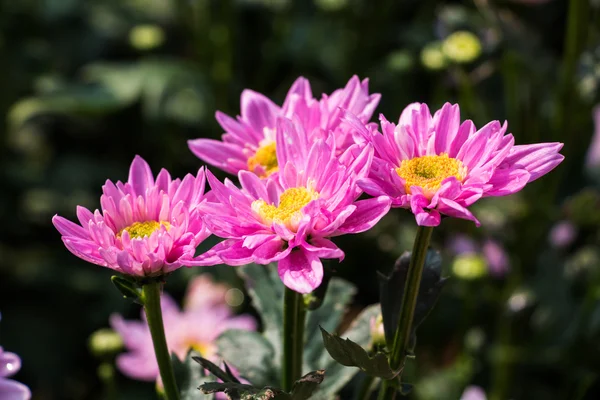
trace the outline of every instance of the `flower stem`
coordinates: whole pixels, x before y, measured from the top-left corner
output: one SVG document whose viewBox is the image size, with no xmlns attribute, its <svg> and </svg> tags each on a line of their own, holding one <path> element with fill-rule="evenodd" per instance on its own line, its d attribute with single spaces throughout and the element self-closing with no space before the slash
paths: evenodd
<svg viewBox="0 0 600 400">
<path fill-rule="evenodd" d="M 395 333 L 389 361 L 390 367 L 394 370 L 399 370 L 403 368 L 406 357 L 409 344 L 413 318 L 417 300 L 424 264 L 433 227 L 418 226 L 412 252 L 402 299 L 402 305 L 397 327 Z M 394 400 L 397 391 L 394 387 L 394 381 L 401 379 L 402 370 L 399 374 L 396 378 L 387 381 L 383 381 L 379 396 L 380 400 Z"/>
<path fill-rule="evenodd" d="M 305 314 L 304 303 L 302 294 L 296 292 L 286 287 L 284 296 L 283 319 L 284 328 L 283 333 L 282 387 L 284 391 L 290 392 L 294 382 L 300 378 L 302 374 L 302 366 L 303 358 Z"/>
<path fill-rule="evenodd" d="M 148 283 L 143 284 L 141 298 L 143 302 L 147 320 L 150 331 L 161 378 L 164 386 L 165 396 L 167 400 L 179 400 L 180 398 L 177 386 L 164 331 L 160 297 L 161 283 L 157 281 L 153 281 Z"/>
</svg>

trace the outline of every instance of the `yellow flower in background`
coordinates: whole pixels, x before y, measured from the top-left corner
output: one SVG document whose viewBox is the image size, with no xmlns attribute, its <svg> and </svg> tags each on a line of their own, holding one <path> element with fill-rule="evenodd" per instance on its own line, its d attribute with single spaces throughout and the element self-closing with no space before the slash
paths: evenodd
<svg viewBox="0 0 600 400">
<path fill-rule="evenodd" d="M 479 255 L 468 253 L 467 254 L 463 254 L 456 257 L 452 264 L 452 269 L 453 275 L 461 279 L 468 280 L 472 280 L 480 278 L 487 275 L 487 265 L 485 259 Z"/>
<path fill-rule="evenodd" d="M 457 63 L 468 63 L 474 61 L 480 56 L 482 49 L 481 43 L 478 37 L 474 34 L 468 31 L 457 31 L 448 36 L 442 43 L 441 49 L 446 58 L 451 61 Z"/>
<path fill-rule="evenodd" d="M 130 31 L 129 36 L 129 41 L 131 46 L 139 50 L 149 50 L 161 46 L 165 40 L 164 30 L 159 26 L 154 24 L 143 24 L 134 26 Z"/>
<path fill-rule="evenodd" d="M 442 44 L 438 41 L 427 44 L 422 50 L 420 56 L 421 62 L 427 69 L 434 70 L 441 70 L 447 66 L 447 61 L 445 56 L 442 50 Z"/>
</svg>

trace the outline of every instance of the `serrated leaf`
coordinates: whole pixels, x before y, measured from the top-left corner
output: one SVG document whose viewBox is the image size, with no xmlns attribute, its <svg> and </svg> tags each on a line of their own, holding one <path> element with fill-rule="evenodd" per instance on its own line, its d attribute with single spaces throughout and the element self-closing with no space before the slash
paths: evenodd
<svg viewBox="0 0 600 400">
<path fill-rule="evenodd" d="M 126 278 L 116 275 L 111 276 L 111 281 L 116 288 L 120 291 L 124 298 L 131 298 L 137 302 L 141 302 L 141 290 L 136 283 Z"/>
<path fill-rule="evenodd" d="M 283 313 L 282 305 L 283 301 L 283 285 L 277 273 L 276 265 L 263 266 L 254 264 L 250 264 L 239 268 L 238 270 L 245 281 L 246 287 L 256 309 L 261 317 L 263 325 L 263 335 L 271 344 L 274 350 L 273 365 L 278 371 L 280 368 L 280 361 L 282 353 L 281 345 L 282 341 Z"/>
<path fill-rule="evenodd" d="M 383 321 L 386 340 L 389 349 L 393 342 L 402 303 L 402 299 L 411 256 L 411 252 L 405 252 L 396 262 L 394 267 L 389 276 L 379 275 L 380 296 Z M 414 342 L 414 334 L 419 325 L 422 323 L 434 306 L 447 279 L 441 278 L 441 257 L 438 251 L 428 250 L 425 261 L 411 330 L 411 335 Z"/>
<path fill-rule="evenodd" d="M 310 372 L 294 383 L 291 394 L 291 400 L 305 400 L 309 399 L 321 383 L 322 383 L 325 376 L 325 370 L 318 370 L 316 371 Z"/>
<path fill-rule="evenodd" d="M 324 351 L 318 363 L 326 370 L 327 378 L 320 386 L 311 399 L 312 400 L 330 400 L 335 398 L 340 389 L 346 385 L 359 370 L 357 369 L 345 367 L 334 360 L 327 351 Z M 375 318 L 380 314 L 380 304 L 374 304 L 364 309 L 352 323 L 349 328 L 344 334 L 347 338 L 364 347 L 369 346 L 371 341 L 371 332 L 370 321 Z"/>
<path fill-rule="evenodd" d="M 224 371 L 216 365 L 210 361 L 206 359 L 199 356 L 193 356 L 192 359 L 201 365 L 204 369 L 208 370 L 211 374 L 222 380 L 224 382 L 232 382 L 236 384 L 237 378 L 231 376 L 225 371 Z"/>
<path fill-rule="evenodd" d="M 274 349 L 267 339 L 257 332 L 237 330 L 227 330 L 217 338 L 216 342 L 220 356 L 236 368 L 239 374 L 258 387 L 266 386 L 271 383 L 278 382 L 278 374 L 273 365 L 273 360 L 275 356 Z"/>
<path fill-rule="evenodd" d="M 331 356 L 339 363 L 345 366 L 352 367 L 357 367 L 364 371 L 368 375 L 386 379 L 391 379 L 396 376 L 399 371 L 394 371 L 390 368 L 386 354 L 379 352 L 372 356 L 369 355 L 366 350 L 356 343 L 348 339 L 343 339 L 338 336 L 329 334 L 328 332 L 321 328 L 321 331 L 325 347 Z"/>
<path fill-rule="evenodd" d="M 304 360 L 308 370 L 314 370 L 325 367 L 319 362 L 325 350 L 321 336 L 319 326 L 328 331 L 334 331 L 340 324 L 347 307 L 354 295 L 356 291 L 353 285 L 343 280 L 337 278 L 333 278 L 330 283 L 323 303 L 320 308 L 308 312 L 305 333 L 306 344 L 304 354 Z"/>
<path fill-rule="evenodd" d="M 219 383 L 221 382 L 211 382 L 200 385 L 200 389 L 203 393 L 208 394 L 223 392 L 227 395 L 228 399 L 235 400 L 291 400 L 290 395 L 284 392 L 279 389 L 267 387 L 261 388 L 256 388 L 251 385 L 229 382 Z"/>
</svg>

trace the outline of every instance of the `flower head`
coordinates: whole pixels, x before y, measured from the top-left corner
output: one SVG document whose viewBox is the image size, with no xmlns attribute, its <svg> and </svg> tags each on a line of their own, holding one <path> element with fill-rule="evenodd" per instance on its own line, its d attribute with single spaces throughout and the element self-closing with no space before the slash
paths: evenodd
<svg viewBox="0 0 600 400">
<path fill-rule="evenodd" d="M 379 101 L 380 94 L 369 94 L 367 78 L 361 82 L 357 76 L 353 76 L 344 88 L 336 90 L 330 95 L 323 94 L 321 100 L 317 100 L 313 96 L 309 81 L 302 77 L 298 78 L 289 91 L 281 108 L 262 94 L 249 90 L 242 91 L 241 100 L 241 114 L 236 120 L 220 112 L 216 112 L 216 119 L 226 132 L 220 141 L 209 139 L 196 139 L 188 142 L 191 151 L 202 160 L 234 175 L 243 170 L 251 171 L 263 179 L 280 170 L 276 154 L 275 128 L 278 118 L 284 116 L 291 119 L 295 117 L 300 120 L 306 133 L 317 139 L 326 136 L 330 131 L 334 132 L 338 149 L 346 148 L 352 144 L 352 137 L 342 122 L 342 108 L 354 113 L 364 124 L 370 119 Z"/>
<path fill-rule="evenodd" d="M 19 371 L 21 366 L 21 360 L 16 354 L 4 351 L 2 347 L 0 347 L 0 400 L 27 400 L 31 398 L 31 393 L 28 387 L 14 380 L 8 379 Z"/>
<path fill-rule="evenodd" d="M 201 168 L 196 176 L 188 174 L 183 180 L 177 179 L 172 180 L 168 172 L 163 168 L 155 180 L 148 164 L 137 155 L 131 165 L 128 182 L 115 184 L 107 180 L 100 200 L 102 211 L 97 210 L 93 213 L 83 207 L 77 207 L 77 216 L 81 226 L 58 216 L 53 217 L 53 224 L 62 235 L 63 242 L 72 253 L 86 261 L 109 268 L 131 276 L 158 276 L 172 271 L 183 265 L 186 260 L 193 258 L 197 245 L 209 235 L 196 208 L 203 198 L 205 182 L 204 172 Z"/>
<path fill-rule="evenodd" d="M 361 193 L 356 183 L 356 179 L 367 176 L 371 162 L 373 151 L 370 145 L 360 146 L 356 144 L 348 148 L 337 158 L 334 144 L 321 139 L 311 142 L 299 120 L 280 119 L 276 129 L 277 155 L 281 168 L 277 178 L 262 180 L 248 171 L 240 171 L 239 178 L 241 189 L 228 180 L 223 184 L 207 171 L 207 177 L 217 202 L 204 202 L 201 208 L 206 216 L 204 221 L 214 234 L 226 239 L 197 260 L 216 255 L 225 263 L 231 265 L 242 265 L 252 262 L 263 264 L 277 261 L 279 274 L 285 286 L 301 293 L 309 293 L 321 283 L 323 275 L 322 257 L 343 259 L 344 253 L 328 238 L 348 233 L 362 232 L 372 227 L 389 209 L 390 201 L 386 196 L 357 201 Z"/>
<path fill-rule="evenodd" d="M 468 63 L 477 59 L 481 52 L 481 43 L 478 37 L 474 34 L 468 31 L 459 31 L 451 34 L 442 42 L 442 51 L 446 58 L 457 63 Z"/>
<path fill-rule="evenodd" d="M 565 158 L 557 152 L 562 148 L 562 143 L 542 143 L 530 145 L 514 145 L 514 137 L 506 132 L 507 127 L 494 120 L 478 130 L 470 120 L 460 123 L 459 105 L 446 104 L 432 116 L 426 104 L 413 103 L 404 110 L 397 125 L 389 122 L 381 115 L 381 133 L 369 127 L 360 127 L 361 123 L 349 115 L 347 119 L 354 122 L 354 126 L 374 147 L 375 153 L 369 178 L 359 180 L 359 186 L 367 193 L 374 196 L 387 195 L 392 199 L 392 207 L 409 208 L 415 215 L 418 224 L 424 226 L 436 226 L 440 224 L 442 214 L 454 217 L 468 219 L 480 224 L 467 207 L 482 197 L 509 195 L 522 189 L 526 184 L 539 178 L 557 166 Z"/>
<path fill-rule="evenodd" d="M 204 357 L 216 361 L 216 349 L 215 340 L 220 334 L 229 329 L 256 330 L 255 320 L 248 316 L 234 316 L 228 306 L 224 303 L 215 303 L 211 301 L 203 303 L 194 303 L 187 300 L 183 302 L 189 305 L 182 311 L 172 298 L 164 293 L 161 297 L 161 305 L 167 344 L 170 353 L 175 353 L 180 360 L 184 361 L 188 351 L 193 349 Z M 127 352 L 117 357 L 117 366 L 122 373 L 133 379 L 148 381 L 153 381 L 159 379 L 159 370 L 155 355 L 150 332 L 143 312 L 140 320 L 126 320 L 116 314 L 111 317 L 110 322 L 112 327 L 122 338 Z"/>
<path fill-rule="evenodd" d="M 472 385 L 466 388 L 462 395 L 460 400 L 486 400 L 487 398 L 485 393 L 481 387 Z"/>
</svg>

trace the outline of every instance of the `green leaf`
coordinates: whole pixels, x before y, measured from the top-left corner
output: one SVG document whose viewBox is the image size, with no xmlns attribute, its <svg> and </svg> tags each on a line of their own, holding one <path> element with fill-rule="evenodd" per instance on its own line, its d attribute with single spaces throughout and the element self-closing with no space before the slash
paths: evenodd
<svg viewBox="0 0 600 400">
<path fill-rule="evenodd" d="M 259 333 L 250 331 L 236 330 L 228 330 L 219 336 L 216 342 L 220 355 L 238 370 L 241 375 L 257 387 L 261 387 L 278 381 L 278 374 L 273 365 L 273 361 L 275 354 L 273 347 L 266 338 Z"/>
<path fill-rule="evenodd" d="M 254 264 L 250 264 L 239 268 L 239 271 L 246 284 L 246 287 L 256 309 L 261 317 L 263 325 L 263 333 L 265 337 L 272 345 L 274 352 L 272 363 L 275 369 L 279 370 L 282 351 L 281 346 L 282 341 L 283 313 L 282 307 L 283 299 L 283 285 L 277 273 L 276 265 L 263 266 Z"/>
<path fill-rule="evenodd" d="M 318 387 L 323 381 L 325 374 L 325 370 L 319 370 L 310 372 L 294 383 L 293 388 L 292 386 L 291 400 L 305 400 L 309 399 Z"/>
<path fill-rule="evenodd" d="M 198 390 L 198 386 L 203 383 L 209 382 L 214 380 L 214 378 L 205 375 L 204 370 L 192 358 L 199 353 L 197 353 L 191 350 L 186 357 L 185 361 L 182 363 L 176 355 L 172 354 L 171 359 L 177 383 L 180 390 L 181 400 L 202 400 L 211 398 Z"/>
<path fill-rule="evenodd" d="M 133 299 L 141 304 L 141 290 L 136 283 L 126 278 L 116 275 L 111 276 L 111 281 L 114 285 L 121 293 L 125 298 L 129 298 Z"/>
<path fill-rule="evenodd" d="M 304 354 L 304 360 L 308 370 L 314 370 L 325 367 L 319 362 L 325 350 L 321 336 L 319 326 L 328 331 L 333 331 L 337 329 L 340 324 L 347 307 L 354 295 L 356 291 L 353 285 L 341 279 L 333 278 L 330 283 L 325 297 L 321 307 L 307 313 L 307 320 L 305 330 L 305 334 L 306 342 Z"/>
<path fill-rule="evenodd" d="M 389 349 L 393 342 L 395 331 L 397 327 L 402 301 L 403 293 L 409 266 L 411 253 L 406 251 L 396 262 L 394 268 L 389 276 L 379 275 L 381 307 L 386 339 Z M 447 279 L 441 277 L 441 258 L 438 251 L 428 250 L 426 257 L 412 325 L 412 340 L 414 343 L 414 335 L 417 328 L 424 320 L 434 306 Z"/>
<path fill-rule="evenodd" d="M 216 365 L 210 361 L 206 359 L 199 356 L 193 356 L 192 359 L 201 365 L 205 369 L 218 378 L 225 382 L 231 382 L 236 383 L 237 379 L 233 376 L 228 374 L 228 372 L 224 371 Z"/>
<path fill-rule="evenodd" d="M 391 379 L 396 376 L 399 371 L 394 371 L 390 368 L 386 354 L 379 352 L 375 354 L 371 357 L 361 346 L 348 339 L 343 339 L 337 336 L 329 334 L 328 332 L 321 328 L 323 340 L 325 347 L 331 356 L 339 363 L 345 366 L 359 368 L 369 375 L 386 379 Z"/>
<path fill-rule="evenodd" d="M 228 399 L 235 400 L 291 400 L 290 395 L 276 388 L 264 387 L 266 388 L 256 388 L 251 385 L 229 382 L 219 383 L 221 382 L 211 382 L 200 385 L 200 389 L 203 393 L 208 394 L 222 392 L 227 395 Z"/>
<path fill-rule="evenodd" d="M 331 357 L 327 351 L 323 351 L 319 363 L 327 373 L 327 378 L 320 386 L 311 399 L 312 400 L 329 400 L 335 398 L 337 393 L 347 384 L 358 371 L 358 369 L 348 368 L 338 363 Z M 344 334 L 349 339 L 363 347 L 368 347 L 371 342 L 371 329 L 370 325 L 371 321 L 380 315 L 380 304 L 374 304 L 364 309 L 352 323 L 349 328 Z"/>
</svg>

